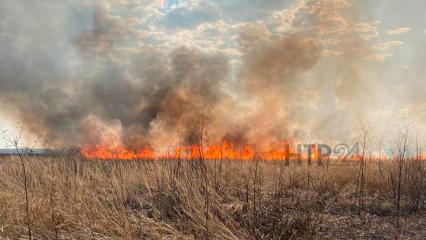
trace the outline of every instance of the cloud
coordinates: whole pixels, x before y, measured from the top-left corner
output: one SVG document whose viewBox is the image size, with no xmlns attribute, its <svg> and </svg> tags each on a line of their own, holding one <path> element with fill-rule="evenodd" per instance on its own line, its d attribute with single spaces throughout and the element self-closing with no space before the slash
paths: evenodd
<svg viewBox="0 0 426 240">
<path fill-rule="evenodd" d="M 279 9 L 283 9 L 292 4 L 294 0 L 267 0 L 269 1 L 261 0 L 212 0 L 212 2 L 216 3 L 219 7 L 225 18 L 231 22 L 240 22 L 255 21 L 263 19 L 269 16 L 273 11 L 277 11 Z"/>
<path fill-rule="evenodd" d="M 178 28 L 193 28 L 201 24 L 201 23 L 214 21 L 219 19 L 220 13 L 217 6 L 211 2 L 205 1 L 196 1 L 183 4 L 173 5 L 167 9 L 162 21 L 164 27 L 173 29 Z"/>
<path fill-rule="evenodd" d="M 239 28 L 238 25 L 232 25 L 220 19 L 219 21 L 202 23 L 196 27 L 191 29 L 167 30 L 161 30 L 154 32 L 149 32 L 150 46 L 162 49 L 165 51 L 173 51 L 178 46 L 188 46 L 202 49 L 203 52 L 211 54 L 215 54 L 219 53 L 231 58 L 236 58 L 240 55 L 238 46 L 233 39 Z"/>
<path fill-rule="evenodd" d="M 410 28 L 408 27 L 401 27 L 399 28 L 387 31 L 387 34 L 390 35 L 401 35 L 406 33 L 410 31 Z"/>
<path fill-rule="evenodd" d="M 272 11 L 270 15 L 269 15 L 263 20 L 262 20 L 265 24 L 271 31 L 276 32 L 283 33 L 291 31 L 293 26 L 294 26 L 294 22 L 298 14 L 302 11 L 305 6 L 306 8 L 306 1 L 304 0 L 295 0 L 292 4 L 285 8 Z"/>
<path fill-rule="evenodd" d="M 387 41 L 385 42 L 379 43 L 376 48 L 380 51 L 387 52 L 393 48 L 399 46 L 403 45 L 403 42 L 399 41 Z"/>
<path fill-rule="evenodd" d="M 377 44 L 373 49 L 374 49 L 374 52 L 367 57 L 370 60 L 374 61 L 383 62 L 387 59 L 393 55 L 393 51 L 395 48 L 403 45 L 403 42 L 401 41 L 385 41 L 387 42 L 382 42 Z"/>
</svg>

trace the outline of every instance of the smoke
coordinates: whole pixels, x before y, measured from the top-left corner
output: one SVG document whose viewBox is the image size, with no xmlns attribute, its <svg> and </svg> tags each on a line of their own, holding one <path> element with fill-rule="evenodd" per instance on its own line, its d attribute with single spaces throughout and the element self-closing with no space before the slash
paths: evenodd
<svg viewBox="0 0 426 240">
<path fill-rule="evenodd" d="M 248 24 L 241 28 L 238 39 L 242 56 L 237 76 L 232 81 L 231 65 L 225 55 L 206 53 L 195 47 L 178 46 L 170 52 L 140 44 L 141 33 L 132 26 L 139 24 L 139 20 L 132 17 L 114 17 L 110 15 L 111 9 L 107 2 L 78 4 L 73 1 L 32 3 L 7 0 L 0 3 L 0 99 L 3 113 L 15 116 L 29 131 L 45 140 L 47 145 L 57 146 L 105 143 L 118 144 L 134 147 L 149 144 L 155 147 L 165 147 L 184 142 L 193 143 L 199 140 L 201 129 L 206 141 L 213 142 L 226 139 L 239 143 L 245 142 L 267 144 L 277 140 L 301 137 L 306 129 L 316 130 L 323 135 L 333 127 L 326 124 L 330 122 L 352 122 L 336 113 L 350 113 L 356 109 L 362 112 L 365 83 L 361 75 L 360 66 L 370 52 L 367 42 L 370 31 L 341 14 L 348 5 L 346 1 L 302 1 L 293 21 L 291 31 L 283 34 L 272 33 L 264 23 Z M 321 69 L 327 69 L 331 65 L 335 66 L 337 77 L 321 76 Z M 326 54 L 335 54 L 334 63 L 323 59 Z"/>
<path fill-rule="evenodd" d="M 356 22 L 348 16 L 347 9 L 352 6 L 346 1 L 299 1 L 295 4 L 298 8 L 292 23 L 292 30 L 285 35 L 273 33 L 263 24 L 249 24 L 242 29 L 238 39 L 243 53 L 243 62 L 240 73 L 240 86 L 253 102 L 251 111 L 243 116 L 245 129 L 252 128 L 247 133 L 247 137 L 253 142 L 269 145 L 274 141 L 291 138 L 312 141 L 312 137 L 322 141 L 328 141 L 333 138 L 342 139 L 358 133 L 360 128 L 365 128 L 368 106 L 374 97 L 370 95 L 369 79 L 363 76 L 363 68 L 368 63 L 368 59 L 374 51 L 369 40 L 377 35 L 376 28 L 377 23 Z M 356 13 L 356 9 L 350 8 Z"/>
<path fill-rule="evenodd" d="M 257 139 L 262 142 L 270 140 L 278 140 L 292 135 L 288 126 L 291 124 L 289 110 L 297 105 L 300 93 L 302 89 L 299 83 L 301 74 L 310 69 L 318 62 L 320 55 L 320 47 L 318 42 L 309 36 L 301 34 L 296 33 L 281 37 L 276 40 L 264 42 L 252 49 L 248 49 L 245 55 L 240 77 L 243 90 L 254 99 L 255 110 L 248 116 L 245 124 L 257 126 L 255 131 L 250 131 L 250 139 L 254 140 Z"/>
</svg>

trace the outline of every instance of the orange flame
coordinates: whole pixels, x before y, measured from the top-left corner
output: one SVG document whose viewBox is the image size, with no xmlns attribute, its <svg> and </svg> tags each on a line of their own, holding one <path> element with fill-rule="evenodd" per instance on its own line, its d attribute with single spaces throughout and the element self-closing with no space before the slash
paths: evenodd
<svg viewBox="0 0 426 240">
<path fill-rule="evenodd" d="M 197 144 L 178 146 L 174 148 L 171 152 L 165 153 L 156 153 L 151 147 L 146 146 L 136 149 L 131 149 L 125 146 L 117 146 L 103 145 L 101 144 L 92 146 L 88 145 L 83 146 L 80 151 L 83 156 L 88 159 L 120 159 L 124 160 L 145 159 L 157 159 L 172 158 L 188 160 L 200 159 L 213 160 L 225 159 L 234 160 L 249 160 L 255 158 L 265 160 L 284 160 L 286 157 L 286 153 L 285 142 L 280 142 L 273 145 L 268 151 L 257 151 L 256 146 L 254 145 L 245 145 L 237 146 L 227 141 L 221 142 L 223 143 L 204 146 L 197 145 Z M 312 156 L 316 156 L 314 151 Z M 293 151 L 294 147 L 289 149 Z"/>
<path fill-rule="evenodd" d="M 310 154 L 306 148 L 298 154 L 295 145 L 290 144 L 286 141 L 282 141 L 272 144 L 268 149 L 261 151 L 254 145 L 247 144 L 243 145 L 235 145 L 228 141 L 220 142 L 222 143 L 203 146 L 195 144 L 178 146 L 174 148 L 166 153 L 162 152 L 156 152 L 149 146 L 145 146 L 135 149 L 120 145 L 120 146 L 103 145 L 101 144 L 92 146 L 86 145 L 81 148 L 81 154 L 88 159 L 101 159 L 105 160 L 110 159 L 131 160 L 142 159 L 150 160 L 159 159 L 173 159 L 194 160 L 198 159 L 213 160 L 227 159 L 230 160 L 249 160 L 253 159 L 268 160 L 285 160 L 288 156 L 288 159 L 317 160 L 320 154 L 317 147 L 313 145 L 310 150 Z"/>
<path fill-rule="evenodd" d="M 154 159 L 154 151 L 149 147 L 143 147 L 136 150 L 131 150 L 123 146 L 114 147 L 103 145 L 95 145 L 94 147 L 90 146 L 83 146 L 81 149 L 81 153 L 85 158 L 92 159 L 121 159 L 125 160 L 136 159 Z"/>
</svg>

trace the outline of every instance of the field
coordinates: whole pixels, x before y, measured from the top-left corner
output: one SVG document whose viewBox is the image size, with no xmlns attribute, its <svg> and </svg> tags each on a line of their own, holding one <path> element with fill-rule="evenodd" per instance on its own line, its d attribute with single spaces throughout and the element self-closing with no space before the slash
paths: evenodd
<svg viewBox="0 0 426 240">
<path fill-rule="evenodd" d="M 424 207 L 424 163 L 413 159 L 378 161 L 330 161 L 322 164 L 292 161 L 288 166 L 284 161 L 230 161 L 226 160 L 208 161 L 163 160 L 151 161 L 109 161 L 83 160 L 78 154 L 50 157 L 13 156 L 0 160 L 0 235 L 2 239 L 38 239 L 397 239 L 424 239 L 426 222 Z"/>
</svg>

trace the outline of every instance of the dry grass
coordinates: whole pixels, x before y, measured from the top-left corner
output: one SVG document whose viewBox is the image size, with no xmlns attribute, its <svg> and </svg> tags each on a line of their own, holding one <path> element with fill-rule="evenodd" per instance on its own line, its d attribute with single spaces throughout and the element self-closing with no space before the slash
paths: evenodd
<svg viewBox="0 0 426 240">
<path fill-rule="evenodd" d="M 426 236 L 424 212 L 424 180 L 423 162 L 409 161 L 403 171 L 403 179 L 401 187 L 399 229 L 396 223 L 395 183 L 392 176 L 399 171 L 393 162 L 379 164 L 368 161 L 366 168 L 362 209 L 357 202 L 357 186 L 359 165 L 355 163 L 330 162 L 322 167 L 293 164 L 287 167 L 281 162 L 243 161 L 184 161 L 174 160 L 152 161 L 83 161 L 79 156 L 66 155 L 59 157 L 25 157 L 31 226 L 33 239 L 396 239 L 422 239 Z M 0 160 L 0 238 L 28 238 L 25 196 L 22 172 L 17 158 Z"/>
</svg>

